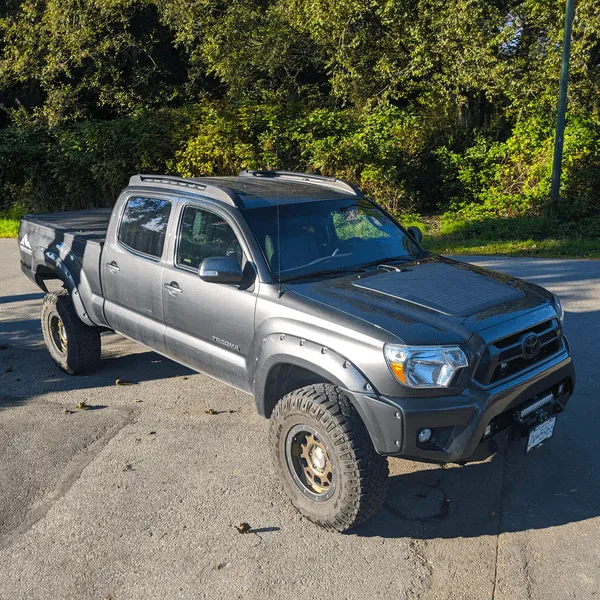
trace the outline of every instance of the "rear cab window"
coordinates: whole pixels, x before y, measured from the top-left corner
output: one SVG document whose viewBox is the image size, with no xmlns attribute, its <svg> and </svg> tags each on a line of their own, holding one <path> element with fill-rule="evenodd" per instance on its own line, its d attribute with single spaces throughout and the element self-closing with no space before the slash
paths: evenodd
<svg viewBox="0 0 600 600">
<path fill-rule="evenodd" d="M 162 256 L 168 223 L 172 205 L 168 200 L 152 198 L 133 197 L 128 200 L 123 213 L 118 233 L 118 241 L 128 249 L 157 260 Z"/>
</svg>

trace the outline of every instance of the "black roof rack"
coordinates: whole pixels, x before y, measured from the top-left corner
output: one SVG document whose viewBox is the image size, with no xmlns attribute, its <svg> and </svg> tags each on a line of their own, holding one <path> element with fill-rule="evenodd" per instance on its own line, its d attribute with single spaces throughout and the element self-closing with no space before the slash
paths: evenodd
<svg viewBox="0 0 600 600">
<path fill-rule="evenodd" d="M 244 170 L 238 174 L 243 177 L 254 177 L 279 178 L 287 180 L 312 184 L 333 189 L 339 192 L 357 196 L 363 196 L 361 190 L 352 184 L 339 179 L 314 174 L 310 174 L 286 171 L 268 170 Z"/>
<path fill-rule="evenodd" d="M 233 190 L 224 186 L 220 186 L 202 182 L 189 178 L 174 176 L 143 174 L 131 176 L 129 183 L 130 187 L 149 183 L 174 188 L 185 188 L 192 189 L 204 192 L 207 196 L 227 203 L 233 206 L 239 207 L 243 204 L 238 194 Z"/>
</svg>

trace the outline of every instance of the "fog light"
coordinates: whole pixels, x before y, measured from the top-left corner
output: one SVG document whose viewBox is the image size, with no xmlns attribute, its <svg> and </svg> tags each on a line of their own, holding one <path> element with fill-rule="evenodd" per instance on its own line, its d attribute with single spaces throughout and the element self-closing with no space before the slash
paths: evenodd
<svg viewBox="0 0 600 600">
<path fill-rule="evenodd" d="M 418 434 L 418 441 L 421 443 L 426 443 L 431 439 L 432 433 L 431 429 L 427 428 L 423 428 L 425 429 L 420 430 Z"/>
<path fill-rule="evenodd" d="M 491 424 L 487 426 L 484 433 L 484 437 L 486 437 L 490 435 L 492 430 L 492 428 Z"/>
</svg>

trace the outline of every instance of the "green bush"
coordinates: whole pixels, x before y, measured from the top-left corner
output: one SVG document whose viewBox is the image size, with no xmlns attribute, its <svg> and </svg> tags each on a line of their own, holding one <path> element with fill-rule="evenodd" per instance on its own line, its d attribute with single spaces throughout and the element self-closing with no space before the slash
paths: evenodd
<svg viewBox="0 0 600 600">
<path fill-rule="evenodd" d="M 446 147 L 440 148 L 437 153 L 442 163 L 449 203 L 446 219 L 482 219 L 490 217 L 521 217 L 541 214 L 548 205 L 552 166 L 554 131 L 553 125 L 535 117 L 516 124 L 510 137 L 505 142 L 494 142 L 480 134 L 476 136 L 473 144 L 462 152 L 451 151 Z M 597 142 L 600 137 L 600 122 L 592 118 L 575 117 L 569 120 L 566 128 L 562 177 L 562 192 L 569 200 L 559 205 L 560 215 L 568 219 L 583 217 L 600 209 L 598 194 L 600 187 L 600 152 Z"/>
<path fill-rule="evenodd" d="M 217 104 L 201 105 L 186 130 L 188 139 L 169 164 L 171 170 L 187 176 L 231 174 L 245 168 L 279 168 L 321 173 L 346 179 L 358 184 L 367 193 L 385 204 L 394 212 L 413 212 L 425 206 L 434 207 L 438 196 L 432 190 L 436 182 L 437 167 L 429 155 L 429 133 L 413 115 L 394 107 L 377 106 L 371 109 L 310 108 L 299 105 L 256 105 L 233 108 Z"/>
<path fill-rule="evenodd" d="M 0 130 L 0 210 L 15 206 L 25 211 L 72 209 L 112 205 L 131 175 L 140 172 L 164 172 L 179 143 L 178 133 L 190 118 L 188 111 L 167 111 L 147 112 L 135 116 L 109 121 L 86 121 L 51 127 L 39 125 L 10 126 Z"/>
<path fill-rule="evenodd" d="M 564 18 L 564 0 L 421 0 L 413 2 L 328 0 L 6 0 L 0 3 L 0 212 L 11 207 L 26 211 L 110 205 L 133 172 L 148 171 L 194 175 L 231 175 L 244 168 L 276 168 L 319 172 L 351 180 L 398 215 L 444 213 L 440 226 L 480 234 L 482 228 L 501 236 L 507 219 L 553 219 L 583 227 L 600 209 L 600 13 L 597 0 L 578 0 L 573 28 L 562 195 L 566 199 L 547 211 Z"/>
<path fill-rule="evenodd" d="M 442 211 L 441 227 L 445 235 L 460 231 L 479 236 L 484 229 L 491 236 L 502 236 L 506 230 L 493 224 L 513 219 L 513 227 L 519 227 L 519 220 L 542 216 L 548 201 L 552 156 L 553 126 L 533 117 L 517 124 L 506 141 L 492 141 L 481 129 L 470 143 L 459 144 L 447 136 L 436 137 L 436 130 L 405 109 L 380 104 L 369 108 L 317 108 L 297 103 L 234 104 L 207 100 L 180 108 L 141 111 L 133 115 L 107 121 L 89 120 L 52 126 L 27 123 L 0 128 L 0 211 L 13 207 L 19 212 L 110 206 L 133 173 L 144 172 L 173 173 L 185 176 L 232 175 L 242 169 L 271 168 L 316 172 L 349 179 L 396 214 L 411 215 L 409 222 L 421 222 L 420 214 Z M 553 217 L 564 223 L 579 223 L 597 212 L 600 186 L 600 122 L 590 117 L 569 119 L 565 140 L 563 191 L 569 201 L 561 202 Z M 548 224 L 539 219 L 540 237 Z"/>
</svg>

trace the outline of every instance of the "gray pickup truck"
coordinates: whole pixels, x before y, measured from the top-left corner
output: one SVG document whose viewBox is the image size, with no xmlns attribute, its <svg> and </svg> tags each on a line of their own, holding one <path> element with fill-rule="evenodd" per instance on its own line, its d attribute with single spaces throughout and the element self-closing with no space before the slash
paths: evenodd
<svg viewBox="0 0 600 600">
<path fill-rule="evenodd" d="M 327 529 L 344 531 L 375 515 L 385 499 L 389 456 L 439 462 L 463 462 L 492 452 L 494 437 L 516 431 L 528 451 L 549 438 L 574 389 L 575 377 L 559 299 L 540 286 L 425 252 L 418 228 L 404 229 L 394 218 L 350 184 L 332 178 L 279 171 L 245 171 L 240 176 L 189 179 L 154 175 L 134 175 L 112 209 L 28 215 L 22 220 L 18 238 L 23 272 L 45 292 L 48 279 L 59 279 L 64 286 L 60 293 L 47 293 L 42 310 L 43 335 L 52 358 L 66 373 L 77 374 L 100 366 L 102 331 L 113 330 L 163 355 L 253 396 L 259 413 L 271 419 L 270 444 L 274 463 L 292 503 L 307 518 Z"/>
</svg>

